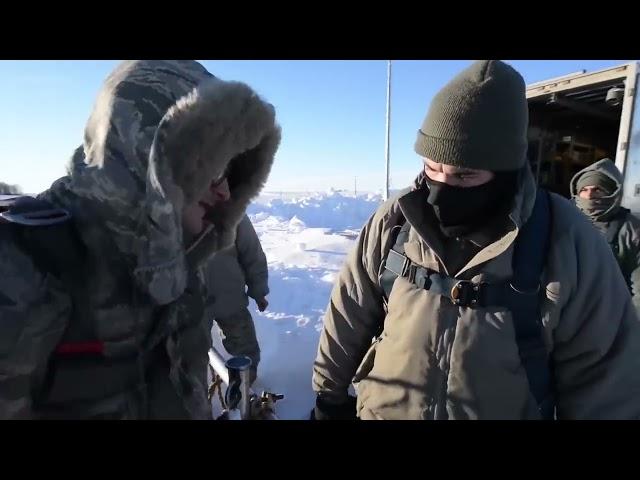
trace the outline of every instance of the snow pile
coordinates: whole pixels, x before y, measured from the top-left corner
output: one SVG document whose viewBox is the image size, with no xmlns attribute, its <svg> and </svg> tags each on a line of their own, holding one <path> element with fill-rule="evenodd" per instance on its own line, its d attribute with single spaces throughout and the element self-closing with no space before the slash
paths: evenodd
<svg viewBox="0 0 640 480">
<path fill-rule="evenodd" d="M 350 229 L 360 229 L 366 222 L 383 200 L 379 194 L 368 194 L 355 197 L 334 191 L 320 194 L 309 194 L 298 197 L 288 198 L 283 195 L 279 198 L 272 196 L 265 197 L 265 201 L 252 204 L 247 211 L 254 221 L 260 221 L 270 216 L 303 223 L 306 227 L 317 228 L 325 228 L 335 232 Z"/>
<path fill-rule="evenodd" d="M 285 198 L 270 198 L 264 203 L 255 202 L 248 211 L 268 259 L 270 292 L 268 309 L 260 314 L 251 301 L 250 309 L 255 321 L 262 357 L 254 391 L 266 390 L 277 393 L 284 393 L 286 398 L 277 405 L 278 416 L 287 419 L 307 419 L 315 400 L 311 385 L 311 376 L 324 314 L 335 279 L 353 245 L 358 232 L 382 201 L 380 195 L 347 196 L 337 192 Z M 218 336 L 214 334 L 214 344 L 221 353 L 225 353 Z"/>
</svg>

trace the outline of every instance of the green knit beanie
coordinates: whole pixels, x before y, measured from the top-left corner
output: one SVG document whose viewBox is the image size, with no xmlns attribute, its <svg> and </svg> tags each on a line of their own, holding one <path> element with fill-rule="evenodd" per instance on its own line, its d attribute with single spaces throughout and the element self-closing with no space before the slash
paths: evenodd
<svg viewBox="0 0 640 480">
<path fill-rule="evenodd" d="M 428 113 L 418 134 L 414 149 L 420 155 L 436 162 L 454 166 L 495 171 L 517 170 L 525 165 L 527 146 L 528 107 L 525 92 L 525 84 L 523 78 L 515 69 L 503 62 L 494 60 L 483 60 L 474 63 L 451 80 L 432 100 Z"/>
<path fill-rule="evenodd" d="M 580 176 L 576 183 L 576 193 L 579 194 L 582 189 L 587 186 L 597 186 L 607 194 L 605 195 L 611 195 L 616 191 L 618 186 L 616 182 L 605 174 L 595 170 L 589 170 Z"/>
</svg>

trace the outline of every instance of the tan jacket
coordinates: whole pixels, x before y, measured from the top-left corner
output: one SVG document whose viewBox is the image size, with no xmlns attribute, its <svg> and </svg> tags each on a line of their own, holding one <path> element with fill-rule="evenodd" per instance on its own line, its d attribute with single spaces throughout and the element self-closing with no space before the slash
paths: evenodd
<svg viewBox="0 0 640 480">
<path fill-rule="evenodd" d="M 363 419 L 533 419 L 540 418 L 515 342 L 512 314 L 500 308 L 470 308 L 453 306 L 448 299 L 420 289 L 403 277 L 397 279 L 390 295 L 386 318 L 379 278 L 382 260 L 391 246 L 391 231 L 403 215 L 411 225 L 405 253 L 414 263 L 442 272 L 443 247 L 435 232 L 437 221 L 425 201 L 424 190 L 417 188 L 383 204 L 365 226 L 334 287 L 325 318 L 312 380 L 315 391 L 329 398 L 342 398 L 353 379 L 357 384 L 359 417 Z M 550 248 L 542 285 L 546 293 L 542 308 L 545 337 L 553 364 L 558 419 L 627 419 L 640 417 L 640 325 L 629 292 L 607 242 L 569 201 L 552 194 Z M 501 237 L 486 246 L 459 271 L 447 273 L 463 280 L 498 282 L 510 278 L 514 239 L 534 206 L 536 188 L 528 169 Z M 375 342 L 371 342 L 384 320 L 384 332 Z"/>
</svg>

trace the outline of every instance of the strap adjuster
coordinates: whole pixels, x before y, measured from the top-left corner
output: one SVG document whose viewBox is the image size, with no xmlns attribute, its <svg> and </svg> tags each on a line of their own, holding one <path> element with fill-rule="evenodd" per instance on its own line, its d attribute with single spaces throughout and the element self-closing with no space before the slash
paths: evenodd
<svg viewBox="0 0 640 480">
<path fill-rule="evenodd" d="M 389 251 L 387 259 L 386 258 L 385 268 L 397 276 L 406 276 L 406 272 L 411 262 L 406 256 L 399 253 L 392 249 Z"/>
<path fill-rule="evenodd" d="M 406 272 L 405 273 L 407 278 L 411 283 L 415 283 L 416 275 L 418 268 L 419 267 L 411 262 L 411 261 L 407 261 L 408 264 L 406 268 Z"/>
</svg>

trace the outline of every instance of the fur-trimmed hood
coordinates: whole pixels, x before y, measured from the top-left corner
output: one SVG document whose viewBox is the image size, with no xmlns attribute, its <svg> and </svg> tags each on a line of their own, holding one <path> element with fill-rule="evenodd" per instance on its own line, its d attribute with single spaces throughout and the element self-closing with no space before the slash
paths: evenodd
<svg viewBox="0 0 640 480">
<path fill-rule="evenodd" d="M 84 241 L 92 252 L 123 258 L 132 268 L 138 285 L 158 304 L 168 303 L 176 299 L 185 289 L 188 265 L 198 265 L 214 252 L 234 243 L 236 229 L 251 199 L 257 195 L 268 177 L 280 139 L 280 129 L 276 122 L 274 107 L 263 100 L 246 84 L 218 80 L 196 61 L 127 61 L 118 66 L 104 83 L 86 127 L 83 148 L 76 150 L 68 167 L 70 174 L 56 182 L 44 195 L 72 212 Z M 203 194 L 212 179 L 217 178 L 227 171 L 231 197 L 230 201 L 216 206 L 211 219 L 212 225 L 188 250 L 184 244 L 182 226 L 183 207 Z"/>
</svg>

